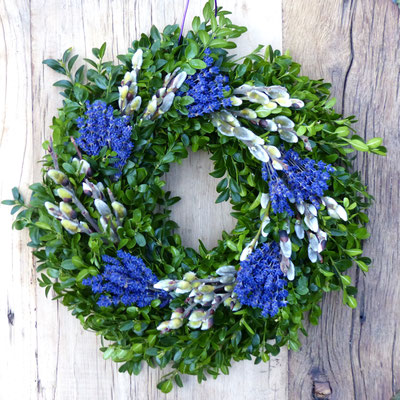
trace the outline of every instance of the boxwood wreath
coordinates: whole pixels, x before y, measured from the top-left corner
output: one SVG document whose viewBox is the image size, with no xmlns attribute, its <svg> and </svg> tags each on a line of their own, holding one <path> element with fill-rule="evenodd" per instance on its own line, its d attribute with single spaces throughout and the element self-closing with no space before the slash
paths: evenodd
<svg viewBox="0 0 400 400">
<path fill-rule="evenodd" d="M 48 152 L 43 159 L 43 181 L 30 186 L 32 198 L 25 204 L 16 187 L 13 191 L 14 199 L 2 202 L 13 206 L 12 213 L 19 212 L 13 226 L 17 229 L 29 228 L 33 253 L 38 261 L 39 284 L 68 307 L 86 329 L 94 331 L 106 340 L 101 349 L 105 357 L 121 364 L 119 371 L 139 374 L 144 360 L 152 367 L 173 367 L 157 386 L 164 392 L 171 391 L 174 382 L 182 387 L 181 374 L 196 375 L 200 383 L 209 375 L 227 374 L 232 360 L 254 359 L 255 363 L 265 362 L 285 344 L 292 350 L 300 349 L 299 330 L 306 334 L 303 325 L 305 314 L 312 324 L 317 324 L 321 311 L 319 306 L 323 293 L 341 289 L 344 304 L 356 308 L 356 290 L 346 272 L 354 263 L 366 273 L 372 260 L 362 255 L 362 240 L 368 238 L 366 211 L 372 200 L 357 172 L 352 171 L 351 156 L 355 150 L 383 155 L 387 152 L 379 137 L 366 142 L 351 129 L 354 117 L 346 118 L 334 111 L 335 99 L 330 98 L 329 84 L 300 75 L 300 66 L 288 56 L 261 45 L 246 57 L 236 58 L 225 50 L 237 47 L 232 40 L 245 32 L 247 28 L 231 24 L 227 11 L 215 10 L 213 0 L 204 6 L 204 20 L 194 17 L 191 30 L 184 38 L 178 25 L 169 25 L 161 33 L 156 27 L 133 42 L 127 53 L 118 56 L 119 64 L 103 60 L 106 45 L 93 49 L 94 59 L 84 59 L 88 66 L 75 67 L 78 56 L 67 50 L 60 60 L 47 59 L 43 62 L 66 77 L 53 85 L 63 88 L 63 103 L 51 126 L 52 136 L 43 145 Z M 184 247 L 170 214 L 171 206 L 180 199 L 164 189 L 164 177 L 172 163 L 180 163 L 188 154 L 188 150 L 208 152 L 214 163 L 213 177 L 219 179 L 217 203 L 230 200 L 237 223 L 232 232 L 223 232 L 217 246 L 210 250 L 200 242 L 198 250 Z"/>
</svg>

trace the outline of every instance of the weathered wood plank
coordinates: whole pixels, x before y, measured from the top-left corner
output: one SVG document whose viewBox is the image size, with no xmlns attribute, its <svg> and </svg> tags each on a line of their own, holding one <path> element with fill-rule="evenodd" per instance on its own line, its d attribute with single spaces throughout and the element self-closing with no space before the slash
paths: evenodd
<svg viewBox="0 0 400 400">
<path fill-rule="evenodd" d="M 12 399 L 134 399 L 183 398 L 204 399 L 212 397 L 287 399 L 287 356 L 286 352 L 268 364 L 255 366 L 248 362 L 235 364 L 230 375 L 199 386 L 195 379 L 187 378 L 184 389 L 164 396 L 154 388 L 161 375 L 160 371 L 145 368 L 139 378 L 117 373 L 117 366 L 110 361 L 104 361 L 99 351 L 100 341 L 93 333 L 83 331 L 79 323 L 61 304 L 46 299 L 42 290 L 37 288 L 34 261 L 26 244 L 28 240 L 27 233 L 9 232 L 11 219 L 6 208 L 1 206 L 2 225 L 1 235 L 4 245 L 6 272 L 0 284 L 0 333 L 7 350 L 8 369 L 0 372 L 1 397 Z M 2 174 L 1 198 L 8 198 L 12 186 L 18 183 L 24 195 L 28 184 L 41 179 L 38 161 L 43 153 L 41 143 L 50 133 L 48 127 L 61 101 L 58 90 L 51 85 L 59 76 L 41 63 L 44 58 L 58 58 L 63 50 L 71 46 L 82 56 L 91 56 L 91 47 L 98 47 L 104 41 L 109 42 L 107 57 L 114 59 L 129 46 L 132 40 L 155 24 L 161 27 L 169 23 L 180 22 L 185 1 L 144 0 L 124 1 L 67 0 L 63 2 L 53 0 L 7 1 L 0 3 L 0 15 L 2 28 L 0 46 L 0 111 L 1 115 L 0 170 Z M 193 232 L 183 233 L 188 242 L 195 243 L 197 238 L 204 236 L 208 245 L 214 245 L 223 228 L 229 229 L 228 210 L 222 212 L 213 206 L 215 181 L 206 174 L 211 165 L 206 154 L 193 156 L 187 161 L 192 167 L 184 165 L 169 174 L 170 188 L 177 191 L 183 188 L 178 181 L 183 172 L 191 179 L 184 182 L 202 190 L 190 192 L 199 199 L 197 214 L 193 214 L 187 200 L 178 220 L 185 227 L 193 226 Z M 240 51 L 244 53 L 261 42 L 270 41 L 276 49 L 281 46 L 281 0 L 247 2 L 243 0 L 219 2 L 234 12 L 232 19 L 239 24 L 249 25 L 249 35 L 238 42 Z M 203 0 L 191 1 L 187 24 L 189 25 L 193 16 L 201 12 Z M 212 227 L 202 224 L 205 212 L 212 220 Z M 12 384 L 17 379 L 20 385 Z M 198 164 L 204 171 L 198 171 Z"/>
<path fill-rule="evenodd" d="M 359 307 L 354 311 L 342 306 L 340 295 L 330 294 L 323 300 L 323 314 L 320 327 L 308 327 L 309 338 L 302 340 L 304 344 L 300 353 L 289 353 L 289 398 L 311 399 L 314 382 L 329 382 L 333 393 L 326 398 L 345 400 L 388 399 L 400 389 L 400 349 L 398 335 L 400 324 L 400 313 L 397 305 L 400 297 L 398 282 L 400 276 L 398 243 L 399 231 L 399 150 L 398 145 L 400 122 L 399 72 L 400 48 L 398 39 L 400 34 L 399 10 L 392 2 L 368 0 L 362 1 L 350 0 L 294 2 L 287 0 L 283 2 L 284 27 L 283 32 L 283 49 L 289 49 L 293 57 L 303 65 L 303 73 L 314 78 L 322 77 L 333 82 L 333 91 L 338 100 L 337 109 L 347 114 L 360 116 L 356 126 L 358 134 L 368 139 L 374 136 L 383 136 L 390 153 L 387 158 L 362 155 L 358 157 L 357 166 L 362 171 L 370 192 L 376 197 L 376 203 L 369 213 L 372 238 L 365 244 L 365 253 L 373 258 L 375 267 L 365 277 L 358 271 L 353 271 L 351 275 L 359 290 L 357 298 Z"/>
<path fill-rule="evenodd" d="M 33 153 L 31 70 L 30 27 L 30 16 L 29 7 L 26 1 L 0 2 L 0 166 L 0 199 L 10 199 L 12 186 L 19 186 L 25 193 L 28 185 L 32 180 L 32 172 L 34 164 Z M 15 399 L 29 399 L 36 391 L 36 331 L 35 327 L 36 317 L 36 278 L 32 264 L 32 257 L 26 249 L 26 244 L 29 240 L 27 233 L 11 232 L 10 228 L 12 220 L 9 207 L 0 206 L 1 234 L 2 263 L 0 285 L 0 339 L 2 346 L 2 365 L 0 369 L 0 397 Z"/>
</svg>

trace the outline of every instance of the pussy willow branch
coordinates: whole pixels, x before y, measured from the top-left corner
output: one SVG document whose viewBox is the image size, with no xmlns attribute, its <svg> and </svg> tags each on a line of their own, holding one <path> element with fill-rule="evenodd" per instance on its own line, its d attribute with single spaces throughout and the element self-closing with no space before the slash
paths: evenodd
<svg viewBox="0 0 400 400">
<path fill-rule="evenodd" d="M 65 187 L 70 190 L 72 196 L 72 200 L 77 207 L 78 207 L 81 212 L 83 216 L 96 232 L 100 233 L 101 232 L 96 222 L 90 215 L 88 211 L 75 195 L 75 191 L 69 180 L 68 181 L 68 185 Z M 53 142 L 52 138 L 50 138 L 50 143 L 48 149 L 49 152 L 52 158 L 54 166 L 55 169 L 59 171 L 59 167 L 58 163 L 57 156 L 54 151 Z"/>
<path fill-rule="evenodd" d="M 220 301 L 213 304 L 207 312 L 205 318 L 209 318 L 216 310 L 220 305 L 224 303 L 225 300 L 229 298 L 232 294 L 232 292 L 227 292 L 229 293 L 224 294 L 220 300 Z"/>
<path fill-rule="evenodd" d="M 56 170 L 59 170 L 59 168 L 57 156 L 54 151 L 53 144 L 53 140 L 51 136 L 49 143 L 50 142 L 49 146 L 48 147 L 48 151 L 52 158 L 54 166 Z"/>
<path fill-rule="evenodd" d="M 112 192 L 108 187 L 107 190 L 111 203 L 115 202 L 116 200 Z M 116 219 L 117 226 L 121 226 L 121 221 L 116 210 L 114 210 L 114 215 Z M 117 233 L 116 231 L 115 233 Z"/>
<path fill-rule="evenodd" d="M 73 188 L 72 185 L 67 185 L 70 190 L 72 194 L 72 200 L 77 207 L 78 207 L 85 219 L 86 219 L 96 232 L 101 233 L 101 232 L 95 220 L 91 217 L 89 213 L 82 203 L 79 200 L 76 196 Z"/>
<path fill-rule="evenodd" d="M 70 135 L 70 139 L 75 149 L 80 160 L 82 160 L 82 155 L 76 143 L 74 138 L 71 136 Z"/>
</svg>

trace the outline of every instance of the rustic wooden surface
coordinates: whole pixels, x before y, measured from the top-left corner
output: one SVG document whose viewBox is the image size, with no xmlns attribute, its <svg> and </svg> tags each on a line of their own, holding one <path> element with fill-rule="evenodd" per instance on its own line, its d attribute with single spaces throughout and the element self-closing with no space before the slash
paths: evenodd
<svg viewBox="0 0 400 400">
<path fill-rule="evenodd" d="M 223 397 L 246 399 L 287 399 L 287 351 L 267 364 L 254 366 L 252 362 L 235 363 L 229 377 L 224 376 L 200 386 L 194 378 L 184 379 L 185 388 L 165 396 L 155 389 L 162 372 L 145 368 L 138 378 L 118 373 L 116 364 L 103 360 L 99 351 L 100 341 L 94 334 L 84 331 L 77 320 L 60 304 L 44 297 L 44 291 L 36 285 L 35 263 L 26 245 L 29 240 L 26 232 L 10 232 L 11 219 L 8 207 L 0 206 L 3 274 L 0 284 L 0 338 L 3 350 L 3 362 L 0 371 L 0 399 L 14 400 L 41 399 L 73 400 L 112 399 L 202 399 Z M 0 0 L 0 170 L 1 178 L 0 199 L 10 198 L 11 187 L 17 185 L 26 196 L 29 184 L 40 180 L 40 166 L 37 162 L 43 154 L 41 144 L 49 135 L 51 120 L 61 102 L 58 89 L 51 86 L 60 76 L 41 64 L 43 59 L 60 57 L 63 51 L 72 45 L 81 57 L 91 56 L 91 48 L 100 46 L 104 40 L 108 42 L 107 56 L 116 60 L 116 55 L 125 51 L 141 31 L 148 32 L 152 24 L 162 27 L 167 24 L 181 21 L 185 0 L 125 0 L 121 1 L 71 0 Z M 230 229 L 233 223 L 227 206 L 215 207 L 215 180 L 207 175 L 211 167 L 207 154 L 195 154 L 168 175 L 168 187 L 183 198 L 182 204 L 175 208 L 174 215 L 182 227 L 185 243 L 196 246 L 197 238 L 202 238 L 210 246 L 215 245 L 223 229 Z M 247 37 L 238 41 L 239 53 L 243 54 L 253 49 L 258 43 L 267 41 L 280 48 L 282 35 L 281 0 L 247 2 L 243 0 L 233 1 L 226 0 L 219 2 L 234 12 L 233 20 L 240 24 L 251 21 Z M 193 0 L 190 6 L 187 24 L 191 23 L 192 17 L 201 13 L 203 0 Z"/>
<path fill-rule="evenodd" d="M 293 57 L 303 64 L 303 73 L 314 78 L 324 78 L 333 83 L 333 91 L 338 99 L 337 108 L 348 115 L 358 115 L 359 121 L 356 125 L 359 135 L 368 139 L 374 136 L 382 136 L 390 152 L 387 158 L 364 155 L 358 157 L 358 168 L 362 170 L 370 191 L 376 198 L 376 203 L 369 213 L 371 220 L 369 227 L 373 239 L 366 242 L 365 253 L 373 257 L 375 266 L 365 277 L 358 271 L 351 274 L 359 289 L 357 298 L 359 306 L 354 312 L 342 306 L 340 296 L 331 294 L 324 299 L 321 324 L 317 327 L 309 327 L 309 338 L 303 340 L 304 345 L 299 353 L 289 353 L 289 399 L 310 399 L 315 382 L 328 382 L 332 392 L 331 399 L 340 400 L 389 400 L 400 388 L 400 311 L 399 307 L 400 293 L 398 282 L 400 277 L 399 236 L 400 227 L 399 182 L 400 83 L 400 21 L 398 7 L 388 0 L 343 0 L 327 1 L 311 0 L 298 2 L 283 0 L 283 47 L 290 50 Z"/>
<path fill-rule="evenodd" d="M 238 41 L 239 53 L 244 53 L 260 43 L 271 43 L 278 49 L 282 46 L 304 65 L 303 74 L 332 81 L 338 110 L 359 116 L 358 131 L 362 137 L 383 136 L 391 151 L 386 159 L 370 156 L 359 156 L 358 163 L 372 194 L 379 200 L 370 212 L 372 239 L 366 243 L 365 251 L 375 259 L 375 268 L 365 277 L 354 270 L 352 275 L 359 288 L 358 309 L 353 311 L 342 306 L 340 295 L 331 294 L 323 300 L 323 314 L 320 327 L 308 327 L 310 338 L 304 338 L 301 352 L 287 354 L 286 350 L 268 364 L 255 366 L 250 362 L 235 363 L 230 375 L 198 385 L 195 379 L 185 378 L 185 388 L 164 396 L 154 388 L 161 372 L 145 368 L 139 378 L 118 373 L 115 363 L 103 360 L 99 351 L 100 341 L 93 333 L 86 332 L 64 307 L 44 297 L 44 291 L 37 286 L 34 260 L 25 244 L 29 241 L 26 232 L 10 231 L 11 218 L 8 207 L 0 206 L 3 276 L 0 280 L 0 340 L 3 346 L 0 374 L 0 399 L 14 400 L 37 399 L 73 400 L 110 399 L 200 399 L 217 398 L 283 400 L 312 399 L 316 391 L 333 400 L 387 400 L 400 389 L 400 344 L 396 333 L 400 324 L 400 312 L 397 305 L 400 300 L 398 239 L 399 235 L 399 153 L 397 141 L 400 128 L 399 69 L 399 10 L 388 0 L 284 1 L 281 11 L 281 0 L 225 0 L 220 3 L 234 12 L 233 20 L 249 27 L 248 35 Z M 36 163 L 42 155 L 41 143 L 49 134 L 48 127 L 61 99 L 52 84 L 59 76 L 40 63 L 44 58 L 58 58 L 64 49 L 73 45 L 80 56 L 90 56 L 90 50 L 105 41 L 109 44 L 107 56 L 114 59 L 142 31 L 148 31 L 152 23 L 159 26 L 180 21 L 185 0 L 63 0 L 0 0 L 0 199 L 9 198 L 11 187 L 17 185 L 26 196 L 28 184 L 40 180 L 40 166 Z M 183 199 L 172 211 L 187 245 L 195 246 L 199 237 L 209 246 L 216 243 L 221 231 L 232 226 L 228 205 L 215 206 L 215 180 L 207 175 L 211 167 L 207 154 L 192 154 L 181 166 L 174 166 L 167 177 L 168 188 Z M 201 11 L 203 0 L 192 0 L 188 21 Z"/>
</svg>

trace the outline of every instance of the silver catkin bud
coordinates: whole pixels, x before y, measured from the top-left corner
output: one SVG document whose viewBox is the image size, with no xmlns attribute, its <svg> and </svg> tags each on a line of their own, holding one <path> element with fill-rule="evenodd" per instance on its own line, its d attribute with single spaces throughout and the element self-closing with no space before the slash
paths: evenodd
<svg viewBox="0 0 400 400">
<path fill-rule="evenodd" d="M 134 54 L 132 58 L 132 69 L 135 70 L 140 70 L 142 66 L 143 60 L 143 53 L 142 49 L 138 49 Z"/>
<path fill-rule="evenodd" d="M 66 229 L 68 233 L 73 234 L 80 232 L 80 230 L 79 223 L 74 222 L 67 219 L 62 219 L 61 221 L 61 225 Z"/>
<path fill-rule="evenodd" d="M 101 216 L 106 217 L 111 216 L 111 211 L 107 204 L 102 200 L 98 199 L 95 199 L 94 203 L 97 210 L 100 214 Z"/>
<path fill-rule="evenodd" d="M 56 184 L 59 184 L 64 186 L 68 185 L 69 181 L 66 175 L 62 172 L 58 170 L 52 169 L 48 171 L 47 172 L 48 177 L 52 179 Z"/>
<path fill-rule="evenodd" d="M 125 207 L 120 203 L 116 201 L 113 201 L 111 205 L 114 211 L 119 218 L 123 218 L 127 215 L 127 211 Z"/>
<path fill-rule="evenodd" d="M 159 114 L 162 114 L 168 111 L 171 107 L 173 103 L 175 95 L 173 92 L 169 92 L 164 98 L 162 104 L 159 109 Z"/>
<path fill-rule="evenodd" d="M 65 218 L 68 219 L 73 220 L 77 218 L 77 214 L 75 210 L 71 207 L 71 205 L 65 202 L 60 202 L 59 206 L 62 213 Z"/>
<path fill-rule="evenodd" d="M 68 203 L 72 202 L 73 194 L 72 192 L 67 189 L 63 188 L 59 188 L 55 191 L 58 196 L 63 199 L 64 202 Z"/>
<path fill-rule="evenodd" d="M 168 91 L 177 91 L 182 85 L 186 79 L 187 77 L 187 73 L 183 71 L 182 71 L 173 79 L 169 86 Z"/>
<path fill-rule="evenodd" d="M 62 215 L 60 210 L 58 206 L 54 204 L 47 201 L 44 204 L 48 213 L 52 216 L 56 218 L 61 219 Z"/>
</svg>

